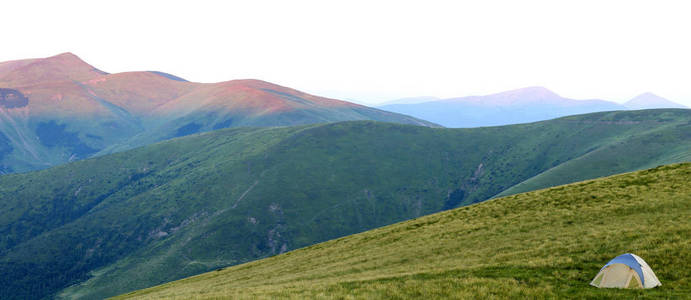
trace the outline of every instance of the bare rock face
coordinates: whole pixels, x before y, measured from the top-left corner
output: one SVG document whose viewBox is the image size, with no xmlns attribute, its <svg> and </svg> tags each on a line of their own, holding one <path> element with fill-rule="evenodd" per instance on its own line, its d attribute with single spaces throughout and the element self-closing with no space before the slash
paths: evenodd
<svg viewBox="0 0 691 300">
<path fill-rule="evenodd" d="M 7 108 L 18 108 L 23 107 L 28 105 L 28 97 L 24 96 L 21 92 L 13 89 L 4 88 L 0 88 L 0 107 Z"/>
</svg>

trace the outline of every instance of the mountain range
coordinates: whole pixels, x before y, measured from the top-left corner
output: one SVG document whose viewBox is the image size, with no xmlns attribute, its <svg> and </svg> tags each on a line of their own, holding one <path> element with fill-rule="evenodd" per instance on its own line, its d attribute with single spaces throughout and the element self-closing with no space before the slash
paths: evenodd
<svg viewBox="0 0 691 300">
<path fill-rule="evenodd" d="M 428 126 L 437 126 L 431 123 L 402 115 L 347 102 L 310 95 L 293 89 L 258 80 L 235 80 L 216 83 L 194 83 L 170 74 L 149 71 L 108 74 L 86 63 L 72 53 L 64 53 L 53 57 L 12 61 L 0 63 L 0 173 L 19 172 L 43 168 L 82 158 L 129 149 L 163 140 L 195 133 L 236 126 L 285 126 L 350 120 L 371 120 Z"/>
<path fill-rule="evenodd" d="M 228 266 L 263 258 L 351 234 L 440 211 L 487 200 L 492 197 L 672 163 L 691 160 L 691 110 L 667 109 L 587 114 L 528 124 L 468 129 L 449 129 L 366 121 L 357 121 L 285 127 L 224 129 L 165 141 L 123 152 L 86 159 L 44 170 L 0 176 L 0 299 L 55 296 L 67 298 L 99 299 Z"/>
<path fill-rule="evenodd" d="M 439 124 L 448 127 L 474 127 L 524 123 L 589 112 L 682 106 L 650 93 L 643 94 L 622 105 L 602 100 L 576 100 L 564 98 L 544 88 L 533 87 L 484 96 L 476 96 L 441 100 L 433 97 L 406 98 L 381 106 L 381 110 L 344 101 L 314 96 L 289 88 L 258 80 L 236 80 L 214 83 L 194 83 L 174 75 L 156 71 L 129 72 L 109 74 L 90 65 L 72 53 L 64 53 L 53 57 L 0 62 L 0 174 L 36 170 L 84 158 L 121 151 L 185 135 L 231 127 L 254 126 L 286 126 L 354 120 L 370 120 L 435 127 Z"/>
<path fill-rule="evenodd" d="M 431 97 L 407 98 L 391 101 L 377 107 L 386 110 L 409 115 L 436 123 L 450 128 L 461 128 L 504 125 L 534 122 L 572 115 L 595 112 L 637 109 L 672 108 L 686 108 L 686 107 L 650 93 L 640 95 L 623 104 L 598 99 L 580 100 L 565 98 L 543 87 L 530 87 L 483 96 L 475 96 L 435 100 Z"/>
<path fill-rule="evenodd" d="M 674 202 L 686 190 L 677 183 L 687 181 L 688 165 L 677 165 L 622 177 L 530 194 L 515 194 L 667 164 L 691 161 L 691 109 L 644 109 L 675 105 L 648 92 L 622 105 L 602 100 L 576 100 L 564 98 L 544 88 L 534 87 L 485 96 L 441 100 L 428 97 L 404 99 L 388 106 L 412 108 L 432 121 L 333 99 L 319 97 L 260 80 L 236 80 L 214 83 L 197 83 L 159 70 L 110 74 L 93 67 L 69 52 L 52 57 L 0 62 L 0 275 L 0 299 L 55 298 L 100 299 L 206 272 L 290 252 L 325 241 L 447 210 L 468 212 L 457 223 L 443 223 L 438 215 L 425 218 L 455 230 L 439 234 L 459 237 L 474 232 L 461 224 L 485 224 L 483 235 L 510 251 L 508 241 L 526 240 L 522 233 L 531 232 L 534 241 L 555 241 L 552 233 L 535 228 L 573 214 L 568 198 L 588 211 L 564 222 L 562 228 L 575 232 L 586 222 L 621 210 L 628 214 L 621 222 L 642 211 L 643 199 L 656 195 L 677 209 L 655 211 L 643 220 L 677 219 L 685 213 L 685 202 Z M 416 221 L 395 228 L 394 240 L 365 237 L 376 244 L 397 245 L 398 239 L 424 241 L 425 237 L 415 235 Z M 403 255 L 393 269 L 430 268 L 430 262 Z M 449 244 L 431 242 L 431 253 L 415 247 L 409 249 L 429 257 L 449 252 Z M 461 248 L 476 254 L 481 247 L 495 246 L 476 237 Z M 519 268 L 502 272 L 513 279 L 532 272 Z M 270 276 L 248 267 L 257 285 Z M 568 296 L 568 291 L 543 294 L 525 293 L 526 297 Z M 625 228 L 668 233 L 639 223 Z M 285 272 L 301 275 L 294 262 L 286 260 Z M 368 257 L 331 244 L 332 250 L 359 257 Z M 544 274 L 555 274 L 553 269 L 542 269 L 543 281 L 561 285 Z M 400 276 L 386 267 L 372 276 Z M 359 274 L 355 279 L 372 279 L 348 267 L 342 275 Z M 503 254 L 489 251 L 500 263 L 484 267 L 499 268 Z M 377 259 L 392 260 L 393 252 L 375 254 Z M 625 229 L 620 240 L 633 240 Z M 503 197 L 484 206 L 473 204 Z M 610 111 L 558 117 L 597 110 Z M 651 182 L 675 174 L 682 177 Z M 502 204 L 508 199 L 520 199 L 519 203 Z M 439 128 L 443 125 L 480 128 Z M 328 272 L 303 276 L 333 276 Z M 661 244 L 645 238 L 644 245 Z M 605 185 L 617 195 L 606 194 Z M 516 226 L 498 226 L 505 221 Z M 570 267 L 590 266 L 581 262 Z M 314 297 L 308 289 L 301 294 Z M 215 293 L 213 284 L 204 286 Z"/>
</svg>

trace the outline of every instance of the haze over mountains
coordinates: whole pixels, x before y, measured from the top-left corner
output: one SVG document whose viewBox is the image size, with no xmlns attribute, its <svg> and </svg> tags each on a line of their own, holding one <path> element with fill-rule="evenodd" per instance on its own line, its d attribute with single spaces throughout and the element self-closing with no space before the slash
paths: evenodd
<svg viewBox="0 0 691 300">
<path fill-rule="evenodd" d="M 392 101 L 376 106 L 382 109 L 390 111 L 409 115 L 436 123 L 450 128 L 463 128 L 527 123 L 551 119 L 564 116 L 603 111 L 638 109 L 669 108 L 686 108 L 686 107 L 650 93 L 645 93 L 623 104 L 598 99 L 580 100 L 565 98 L 543 87 L 530 87 L 483 96 L 473 96 L 447 99 L 429 100 L 433 97 L 407 98 Z"/>
<path fill-rule="evenodd" d="M 70 53 L 64 53 L 53 57 L 12 61 L 0 63 L 0 173 L 16 172 L 38 169 L 94 155 L 119 151 L 167 139 L 205 131 L 238 126 L 283 126 L 351 120 L 372 120 L 428 126 L 437 125 L 410 117 L 347 102 L 310 95 L 293 89 L 258 80 L 237 80 L 215 83 L 194 83 L 163 72 L 130 72 L 109 74 L 99 70 Z"/>
<path fill-rule="evenodd" d="M 538 123 L 470 129 L 449 129 L 364 121 L 271 128 L 233 128 L 179 138 L 123 152 L 83 160 L 35 172 L 3 175 L 0 181 L 0 283 L 0 299 L 59 295 L 70 298 L 98 299 L 230 265 L 270 256 L 338 237 L 460 206 L 483 201 L 511 190 L 519 192 L 691 159 L 691 110 L 669 109 L 599 113 L 567 117 Z"/>
</svg>

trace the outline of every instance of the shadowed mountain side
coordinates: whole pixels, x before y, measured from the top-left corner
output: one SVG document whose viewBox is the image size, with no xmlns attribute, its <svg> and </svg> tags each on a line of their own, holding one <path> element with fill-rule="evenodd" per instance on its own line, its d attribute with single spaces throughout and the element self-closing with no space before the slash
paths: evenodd
<svg viewBox="0 0 691 300">
<path fill-rule="evenodd" d="M 187 80 L 182 78 L 168 73 L 157 71 L 148 71 L 150 72 L 173 80 L 185 82 L 190 82 Z"/>
</svg>

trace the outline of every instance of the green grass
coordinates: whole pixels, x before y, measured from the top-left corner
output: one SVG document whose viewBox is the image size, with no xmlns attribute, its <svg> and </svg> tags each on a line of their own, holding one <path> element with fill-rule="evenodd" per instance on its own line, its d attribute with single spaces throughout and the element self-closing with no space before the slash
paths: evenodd
<svg viewBox="0 0 691 300">
<path fill-rule="evenodd" d="M 611 137 L 607 143 L 596 148 L 583 155 L 556 166 L 504 191 L 497 196 L 504 196 L 597 177 L 608 172 L 607 170 L 626 168 L 628 172 L 637 168 L 624 167 L 636 165 L 638 169 L 654 167 L 665 163 L 691 161 L 691 152 L 687 141 L 691 140 L 691 123 L 683 124 L 671 125 L 676 134 L 669 134 L 671 128 L 666 126 L 657 126 L 644 129 L 634 135 L 624 135 Z M 598 120 L 589 120 L 593 122 L 613 123 L 618 122 L 642 122 L 641 119 L 622 119 L 621 115 L 614 114 Z M 661 110 L 657 110 L 661 114 L 647 121 L 660 122 L 673 116 Z M 568 117 L 563 120 L 573 120 L 579 117 Z M 662 152 L 670 153 L 665 155 L 657 155 Z"/>
<path fill-rule="evenodd" d="M 506 197 L 452 210 L 333 240 L 265 259 L 211 272 L 120 296 L 114 299 L 227 299 L 252 298 L 381 299 L 514 298 L 549 299 L 558 298 L 614 298 L 623 299 L 646 298 L 688 298 L 691 293 L 691 184 L 691 163 L 667 166 Z M 626 252 L 636 253 L 646 260 L 662 282 L 662 287 L 646 290 L 599 289 L 587 285 L 609 259 Z"/>
<path fill-rule="evenodd" d="M 691 110 L 652 110 L 591 114 L 529 124 L 473 129 L 444 129 L 373 122 L 346 122 L 293 127 L 228 129 L 181 138 L 125 152 L 85 160 L 37 172 L 0 176 L 0 275 L 0 295 L 1 299 L 56 296 L 70 298 L 98 299 L 175 280 L 219 268 L 252 261 L 302 247 L 456 207 L 483 201 L 542 173 L 574 162 L 566 176 L 546 176 L 548 186 L 641 169 L 651 165 L 686 161 L 691 151 Z M 616 164 L 605 163 L 611 157 L 617 157 Z"/>
</svg>

